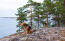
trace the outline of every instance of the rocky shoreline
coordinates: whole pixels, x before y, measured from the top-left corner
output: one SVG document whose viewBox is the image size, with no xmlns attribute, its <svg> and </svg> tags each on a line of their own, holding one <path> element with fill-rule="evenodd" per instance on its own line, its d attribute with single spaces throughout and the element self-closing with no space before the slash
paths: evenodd
<svg viewBox="0 0 65 41">
<path fill-rule="evenodd" d="M 1 41 L 65 41 L 65 27 L 56 27 L 52 28 L 42 28 L 35 30 L 37 31 L 31 34 L 27 34 L 27 35 L 23 33 L 16 34 L 5 37 L 1 39 L 0 40 Z"/>
</svg>

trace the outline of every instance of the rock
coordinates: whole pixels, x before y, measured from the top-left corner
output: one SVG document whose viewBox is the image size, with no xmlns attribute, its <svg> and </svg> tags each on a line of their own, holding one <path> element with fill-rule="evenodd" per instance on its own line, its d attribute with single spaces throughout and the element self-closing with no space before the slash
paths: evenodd
<svg viewBox="0 0 65 41">
<path fill-rule="evenodd" d="M 65 37 L 61 37 L 60 40 L 61 41 L 65 41 Z"/>
<path fill-rule="evenodd" d="M 0 41 L 65 41 L 65 28 L 60 28 L 54 27 L 56 28 L 46 28 L 35 30 L 37 31 L 31 34 L 27 34 L 27 35 L 23 33 L 22 34 L 21 36 L 17 36 L 15 35 L 3 38 L 4 39 L 0 39 Z"/>
<path fill-rule="evenodd" d="M 13 38 L 13 39 L 8 40 L 10 41 L 19 41 L 19 39 L 17 38 Z"/>
<path fill-rule="evenodd" d="M 24 38 L 20 38 L 20 40 L 26 40 L 28 38 L 26 37 L 22 37 Z"/>
</svg>

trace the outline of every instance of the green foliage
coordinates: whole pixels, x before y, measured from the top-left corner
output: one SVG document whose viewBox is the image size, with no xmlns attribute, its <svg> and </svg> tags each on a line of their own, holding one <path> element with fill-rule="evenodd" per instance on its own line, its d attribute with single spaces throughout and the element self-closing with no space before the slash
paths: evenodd
<svg viewBox="0 0 65 41">
<path fill-rule="evenodd" d="M 43 2 L 45 8 L 46 7 L 47 7 L 47 11 L 45 10 L 47 13 L 48 11 L 50 16 L 51 14 L 53 18 L 52 19 L 56 22 L 57 22 L 56 26 L 58 24 L 59 27 L 60 25 L 60 24 L 65 23 L 63 20 L 65 20 L 63 17 L 65 16 L 63 16 L 65 12 L 64 5 L 64 0 L 52 0 L 54 1 L 48 0 L 44 0 L 44 4 Z M 63 21 L 64 22 L 62 22 L 62 21 Z M 60 22 L 61 22 L 61 23 L 60 23 Z"/>
<path fill-rule="evenodd" d="M 20 28 L 16 31 L 18 32 L 22 30 L 23 28 L 20 24 L 28 19 L 26 19 L 27 14 L 23 11 L 25 9 L 21 7 L 16 10 L 18 10 L 18 14 L 15 15 L 19 17 L 17 17 L 17 23 L 18 21 L 17 27 Z"/>
<path fill-rule="evenodd" d="M 34 11 L 33 9 L 34 14 L 33 12 L 32 17 L 35 19 L 33 20 L 38 22 L 38 27 L 40 24 L 39 23 L 43 24 L 47 24 L 43 21 L 41 21 L 45 19 L 46 15 L 44 15 L 44 9 L 42 3 L 34 2 L 35 1 L 30 1 L 30 3 L 33 7 Z"/>
<path fill-rule="evenodd" d="M 51 26 L 56 26 L 58 24 L 59 27 L 61 23 L 61 25 L 65 24 L 65 13 L 64 0 L 44 0 L 43 3 L 39 3 L 32 0 L 29 0 L 26 5 L 22 6 L 24 7 L 20 7 L 16 10 L 18 10 L 18 13 L 15 15 L 19 16 L 17 18 L 18 23 L 17 27 L 19 27 L 19 31 L 24 27 L 20 26 L 21 23 L 27 20 L 27 18 L 31 18 L 31 16 L 33 18 L 32 22 L 33 21 L 38 23 L 38 27 L 41 23 L 43 26 L 46 24 L 46 18 L 47 16 L 46 15 L 47 11 L 48 13 L 49 11 L 48 16 L 51 16 L 47 18 L 51 18 L 52 16 L 52 20 L 58 23 L 55 23 Z M 31 7 L 29 6 L 32 6 L 32 16 L 31 15 L 29 16 L 27 16 L 30 12 L 31 11 L 26 9 Z M 49 21 L 48 25 L 49 24 L 50 26 L 50 23 L 54 23 Z M 29 19 L 29 21 L 30 21 L 30 20 Z M 34 26 L 34 23 L 33 24 Z"/>
</svg>

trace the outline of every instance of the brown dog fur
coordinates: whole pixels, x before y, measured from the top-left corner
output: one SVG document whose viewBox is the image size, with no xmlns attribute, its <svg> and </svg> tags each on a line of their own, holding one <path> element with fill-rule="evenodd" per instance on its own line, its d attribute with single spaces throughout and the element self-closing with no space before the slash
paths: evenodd
<svg viewBox="0 0 65 41">
<path fill-rule="evenodd" d="M 33 31 L 30 25 L 25 23 L 26 22 L 21 23 L 21 25 L 25 27 L 24 28 L 26 34 L 30 34 L 36 31 L 34 29 Z"/>
</svg>

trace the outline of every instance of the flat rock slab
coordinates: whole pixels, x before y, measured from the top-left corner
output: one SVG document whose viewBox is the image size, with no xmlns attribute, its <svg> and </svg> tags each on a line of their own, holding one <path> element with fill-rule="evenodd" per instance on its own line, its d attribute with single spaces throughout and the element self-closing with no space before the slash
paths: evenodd
<svg viewBox="0 0 65 41">
<path fill-rule="evenodd" d="M 27 34 L 27 35 L 23 33 L 22 34 L 21 36 L 17 35 L 5 37 L 1 39 L 0 40 L 1 41 L 65 41 L 65 27 L 56 27 L 52 28 L 47 28 L 37 29 L 36 32 L 35 32 L 31 34 Z"/>
</svg>

